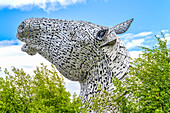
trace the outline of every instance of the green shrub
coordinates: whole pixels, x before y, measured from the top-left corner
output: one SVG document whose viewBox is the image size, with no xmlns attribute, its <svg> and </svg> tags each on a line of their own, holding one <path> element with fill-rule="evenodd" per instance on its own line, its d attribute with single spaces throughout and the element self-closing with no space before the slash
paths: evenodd
<svg viewBox="0 0 170 113">
<path fill-rule="evenodd" d="M 59 77 L 53 65 L 51 70 L 47 69 L 47 67 L 42 64 L 41 67 L 37 67 L 37 68 L 34 72 L 34 73 L 33 77 L 23 71 L 23 69 L 19 70 L 20 69 L 13 68 L 12 71 L 14 75 L 11 75 L 6 68 L 4 72 L 6 76 L 5 80 L 2 76 L 0 79 L 0 112 L 3 113 L 25 112 L 26 113 L 67 113 L 65 112 L 71 113 L 80 112 L 80 108 L 82 104 L 81 101 L 80 97 L 77 97 L 75 93 L 71 102 L 70 96 L 71 96 L 69 92 L 67 92 L 65 87 L 63 86 L 65 85 L 62 76 L 60 76 Z"/>
<path fill-rule="evenodd" d="M 162 40 L 158 37 L 155 36 L 158 41 L 157 46 L 150 49 L 149 48 L 141 47 L 143 51 L 139 58 L 133 60 L 133 66 L 130 70 L 129 75 L 134 75 L 124 81 L 120 81 L 116 78 L 113 79 L 113 83 L 115 87 L 114 91 L 110 101 L 109 93 L 106 91 L 102 91 L 98 96 L 98 97 L 102 95 L 103 99 L 97 98 L 92 98 L 92 103 L 85 103 L 86 109 L 82 108 L 82 104 L 81 99 L 74 94 L 73 99 L 70 99 L 70 93 L 66 91 L 65 85 L 62 76 L 58 75 L 53 65 L 51 71 L 45 66 L 43 64 L 35 70 L 33 76 L 28 75 L 21 69 L 12 68 L 13 76 L 5 69 L 4 74 L 5 72 L 6 77 L 5 79 L 1 77 L 0 80 L 0 112 L 5 113 L 23 112 L 26 113 L 72 113 L 79 112 L 83 113 L 87 110 L 91 109 L 95 111 L 102 112 L 108 111 L 112 108 L 114 108 L 115 112 L 130 113 L 166 113 L 170 112 L 170 54 L 169 56 L 170 51 L 167 47 L 167 41 Z M 162 33 L 162 39 L 164 36 Z"/>
</svg>

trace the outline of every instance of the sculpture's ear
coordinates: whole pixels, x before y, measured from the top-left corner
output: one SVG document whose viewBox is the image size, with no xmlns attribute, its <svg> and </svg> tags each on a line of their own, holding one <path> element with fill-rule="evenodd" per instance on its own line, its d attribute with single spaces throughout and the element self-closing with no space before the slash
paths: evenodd
<svg viewBox="0 0 170 113">
<path fill-rule="evenodd" d="M 133 18 L 127 21 L 117 25 L 111 28 L 111 29 L 115 31 L 116 34 L 121 34 L 127 31 L 127 30 L 130 26 L 133 20 Z"/>
</svg>

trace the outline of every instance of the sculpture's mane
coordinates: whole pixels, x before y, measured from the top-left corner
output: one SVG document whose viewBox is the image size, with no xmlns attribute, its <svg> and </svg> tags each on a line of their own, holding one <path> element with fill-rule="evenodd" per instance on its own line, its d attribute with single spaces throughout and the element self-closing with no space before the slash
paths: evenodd
<svg viewBox="0 0 170 113">
<path fill-rule="evenodd" d="M 123 43 L 118 37 L 117 40 L 116 40 L 114 45 L 109 45 L 103 48 L 104 51 L 108 57 L 110 62 L 109 62 L 108 66 L 109 66 L 111 70 L 111 74 L 117 78 L 121 80 L 121 79 L 125 79 L 123 78 L 125 77 L 129 67 L 129 53 L 127 49 Z"/>
</svg>

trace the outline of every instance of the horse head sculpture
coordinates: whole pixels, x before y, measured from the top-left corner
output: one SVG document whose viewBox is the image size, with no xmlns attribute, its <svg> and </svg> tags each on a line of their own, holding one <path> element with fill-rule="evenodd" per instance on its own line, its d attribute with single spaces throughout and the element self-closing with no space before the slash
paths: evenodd
<svg viewBox="0 0 170 113">
<path fill-rule="evenodd" d="M 133 19 L 127 21 L 113 27 L 107 27 L 98 25 L 88 22 L 82 21 L 62 20 L 58 19 L 36 18 L 29 18 L 31 19 L 24 20 L 18 27 L 17 31 L 17 35 L 16 35 L 18 39 L 25 43 L 22 48 L 22 50 L 30 55 L 35 55 L 37 52 L 54 65 L 55 65 L 58 71 L 65 77 L 73 81 L 79 81 L 81 88 L 80 96 L 82 96 L 84 100 L 88 100 L 90 96 L 94 94 L 99 92 L 98 85 L 100 84 L 102 89 L 112 91 L 113 87 L 112 79 L 113 75 L 119 79 L 119 80 L 123 80 L 127 76 L 127 72 L 129 67 L 129 54 L 127 49 L 124 44 L 118 36 L 117 34 L 125 33 L 129 27 Z"/>
</svg>

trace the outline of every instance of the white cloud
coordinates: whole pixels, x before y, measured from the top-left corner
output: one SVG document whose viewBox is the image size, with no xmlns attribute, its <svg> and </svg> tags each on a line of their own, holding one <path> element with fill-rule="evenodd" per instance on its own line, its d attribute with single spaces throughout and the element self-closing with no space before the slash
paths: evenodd
<svg viewBox="0 0 170 113">
<path fill-rule="evenodd" d="M 142 53 L 142 51 L 130 51 L 129 54 L 130 52 L 130 57 L 134 59 L 134 58 L 138 58 L 140 53 L 141 55 Z"/>
<path fill-rule="evenodd" d="M 132 42 L 127 42 L 126 45 L 127 48 L 129 49 L 133 48 L 137 46 L 141 46 L 142 44 L 145 40 L 143 39 L 137 39 L 135 40 L 130 41 Z"/>
<path fill-rule="evenodd" d="M 120 36 L 120 38 L 131 39 L 138 37 L 145 37 L 152 34 L 152 32 L 142 32 L 137 34 L 129 33 L 125 34 Z"/>
<path fill-rule="evenodd" d="M 139 33 L 133 36 L 134 37 L 144 37 L 152 34 L 152 32 L 142 32 L 140 33 Z"/>
<path fill-rule="evenodd" d="M 151 36 L 152 32 L 142 32 L 137 34 L 129 33 L 125 34 L 120 36 L 120 37 L 123 41 L 128 49 L 131 49 L 136 47 L 137 46 L 141 46 L 142 44 L 145 40 L 146 39 L 147 40 L 151 38 Z M 140 39 L 138 38 L 143 37 Z"/>
<path fill-rule="evenodd" d="M 144 38 L 149 39 L 154 38 L 151 36 L 148 36 Z"/>
<path fill-rule="evenodd" d="M 62 7 L 66 7 L 65 6 L 81 2 L 85 2 L 85 0 L 0 0 L 0 8 L 6 8 L 6 7 L 11 9 L 15 8 L 16 9 L 27 9 L 33 7 L 38 7 L 44 10 L 44 11 L 48 11 L 47 12 L 56 10 Z"/>
<path fill-rule="evenodd" d="M 20 43 L 16 40 L 2 40 L 4 41 L 0 41 L 0 47 L 8 46 Z"/>
<path fill-rule="evenodd" d="M 120 36 L 120 38 L 125 38 L 129 39 L 133 38 L 134 34 L 132 33 L 127 33 L 125 34 Z"/>
<path fill-rule="evenodd" d="M 122 35 L 120 37 L 123 41 L 128 49 L 130 49 L 134 48 L 138 46 L 142 46 L 145 40 L 151 39 L 153 37 L 150 35 L 154 33 L 150 31 L 148 32 L 141 32 L 137 34 L 129 33 Z M 147 46 L 146 44 L 145 46 Z"/>
<path fill-rule="evenodd" d="M 163 30 L 160 32 L 164 33 L 170 31 L 168 30 Z"/>
<path fill-rule="evenodd" d="M 21 51 L 21 46 L 23 45 L 13 45 L 5 47 L 0 47 L 0 67 L 2 67 L 2 69 L 7 68 L 10 70 L 11 68 L 11 66 L 15 66 L 17 68 L 23 68 L 25 72 L 26 71 L 29 74 L 33 74 L 33 70 L 36 69 L 36 66 L 40 66 L 40 63 L 44 63 L 46 65 L 50 68 L 51 64 L 52 63 L 50 63 L 45 59 L 41 56 L 37 54 L 38 55 L 32 56 L 30 56 L 25 53 Z M 64 81 L 65 79 L 66 85 L 66 90 L 70 92 L 73 96 L 73 94 L 75 91 L 78 95 L 80 92 L 80 86 L 78 82 L 74 82 L 69 80 L 65 78 Z M 4 77 L 4 74 L 3 76 L 1 72 L 0 74 L 0 77 Z M 14 41 L 4 41 L 7 42 L 8 42 L 11 44 L 13 43 L 10 43 Z"/>
<path fill-rule="evenodd" d="M 170 34 L 169 33 L 165 33 L 165 37 L 170 37 Z"/>
</svg>

